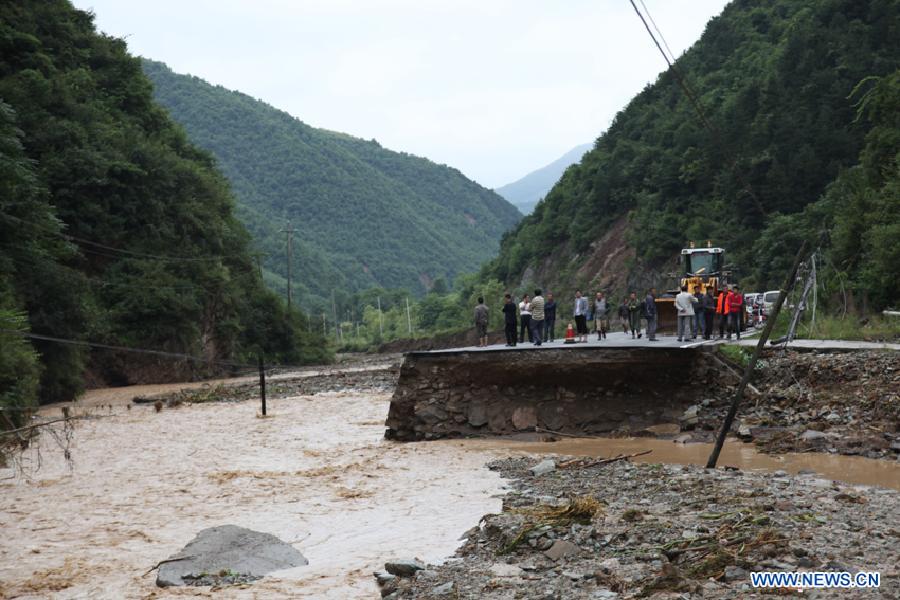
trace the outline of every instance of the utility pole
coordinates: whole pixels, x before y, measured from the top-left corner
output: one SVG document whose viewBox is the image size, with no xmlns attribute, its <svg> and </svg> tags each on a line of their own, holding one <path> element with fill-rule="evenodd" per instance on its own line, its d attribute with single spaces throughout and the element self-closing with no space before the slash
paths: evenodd
<svg viewBox="0 0 900 600">
<path fill-rule="evenodd" d="M 409 300 L 407 296 L 406 298 L 407 317 L 408 321 L 408 330 L 411 335 L 412 332 L 411 320 L 410 309 Z"/>
<path fill-rule="evenodd" d="M 323 338 L 327 336 L 326 319 L 326 315 L 324 311 L 323 311 L 322 315 L 323 331 Z"/>
<path fill-rule="evenodd" d="M 380 300 L 380 296 L 378 296 L 377 299 L 379 318 L 379 332 L 381 337 L 383 338 L 383 319 L 381 305 Z"/>
<path fill-rule="evenodd" d="M 291 221 L 288 221 L 287 227 L 280 232 L 287 234 L 287 304 L 288 312 L 290 312 L 292 303 L 292 235 L 298 231 L 291 227 Z"/>
<path fill-rule="evenodd" d="M 332 293 L 332 302 L 333 316 L 335 324 L 335 328 L 336 342 L 340 344 L 340 335 L 338 319 L 336 309 L 335 292 L 333 288 Z"/>
</svg>

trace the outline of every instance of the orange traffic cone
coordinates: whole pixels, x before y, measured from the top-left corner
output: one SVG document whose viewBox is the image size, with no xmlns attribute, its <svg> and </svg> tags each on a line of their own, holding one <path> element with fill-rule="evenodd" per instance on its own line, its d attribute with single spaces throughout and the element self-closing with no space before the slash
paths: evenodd
<svg viewBox="0 0 900 600">
<path fill-rule="evenodd" d="M 570 322 L 567 327 L 564 343 L 567 344 L 573 344 L 576 342 L 575 335 L 575 331 L 572 323 Z"/>
</svg>

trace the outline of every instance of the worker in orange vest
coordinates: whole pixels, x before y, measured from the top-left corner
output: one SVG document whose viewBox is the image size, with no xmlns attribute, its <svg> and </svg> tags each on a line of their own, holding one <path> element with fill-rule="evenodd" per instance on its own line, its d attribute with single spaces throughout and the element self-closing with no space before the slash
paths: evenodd
<svg viewBox="0 0 900 600">
<path fill-rule="evenodd" d="M 724 290 L 719 290 L 716 305 L 716 318 L 718 321 L 718 330 L 719 332 L 718 339 L 723 339 L 725 334 L 725 329 L 727 318 L 726 298 L 727 298 L 726 294 Z"/>
</svg>

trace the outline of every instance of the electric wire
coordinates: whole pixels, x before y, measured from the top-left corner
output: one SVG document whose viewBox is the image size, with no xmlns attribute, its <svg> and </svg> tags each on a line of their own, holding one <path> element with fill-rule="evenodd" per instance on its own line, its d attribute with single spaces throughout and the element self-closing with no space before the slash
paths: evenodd
<svg viewBox="0 0 900 600">
<path fill-rule="evenodd" d="M 187 360 L 200 363 L 215 364 L 256 372 L 260 366 L 235 361 L 216 359 L 176 352 L 131 347 L 107 344 L 82 340 L 76 340 L 12 329 L 0 328 L 0 332 L 38 341 L 43 341 L 76 346 L 158 356 L 176 359 Z M 264 364 L 265 369 L 300 369 L 309 365 L 269 364 Z"/>
<path fill-rule="evenodd" d="M 92 246 L 105 251 L 82 248 L 85 252 L 111 258 L 129 258 L 181 262 L 202 262 L 219 261 L 232 258 L 246 258 L 245 254 L 231 254 L 202 257 L 167 256 L 138 252 L 117 248 L 62 232 L 15 216 L 0 212 L 0 216 L 18 223 L 30 226 L 70 242 Z M 127 256 L 114 255 L 109 252 L 116 252 Z"/>
<path fill-rule="evenodd" d="M 638 8 L 634 0 L 628 0 L 640 19 L 649 35 L 674 75 L 676 80 L 687 96 L 698 114 L 702 123 L 711 133 L 731 164 L 733 172 L 762 215 L 766 216 L 767 212 L 758 198 L 749 182 L 745 179 L 734 155 L 724 141 L 724 137 L 717 127 L 708 118 L 696 94 L 689 84 L 685 76 L 677 65 L 677 61 L 669 58 L 654 34 L 643 14 Z M 652 21 L 650 14 L 645 5 L 641 2 L 647 12 L 648 17 Z"/>
</svg>

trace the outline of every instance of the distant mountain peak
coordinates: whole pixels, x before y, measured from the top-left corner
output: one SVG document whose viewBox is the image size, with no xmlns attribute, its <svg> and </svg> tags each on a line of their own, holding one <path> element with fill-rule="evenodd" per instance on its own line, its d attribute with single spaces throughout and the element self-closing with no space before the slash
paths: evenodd
<svg viewBox="0 0 900 600">
<path fill-rule="evenodd" d="M 495 189 L 496 192 L 518 208 L 524 214 L 530 214 L 536 205 L 556 183 L 568 167 L 580 161 L 583 155 L 593 147 L 593 143 L 587 143 L 575 147 L 553 162 L 529 173 L 518 180 Z"/>
</svg>

